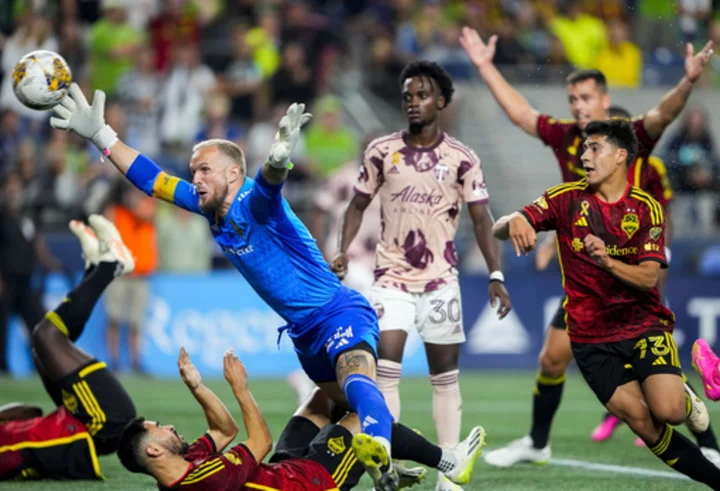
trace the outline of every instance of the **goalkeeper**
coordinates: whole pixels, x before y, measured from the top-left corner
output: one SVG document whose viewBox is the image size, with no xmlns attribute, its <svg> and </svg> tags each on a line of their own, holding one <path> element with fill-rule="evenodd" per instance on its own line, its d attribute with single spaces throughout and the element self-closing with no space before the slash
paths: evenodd
<svg viewBox="0 0 720 491">
<path fill-rule="evenodd" d="M 359 435 L 352 441 L 358 458 L 373 479 L 377 490 L 397 490 L 398 480 L 390 456 L 392 418 L 375 381 L 377 351 L 376 346 L 379 335 L 377 315 L 362 295 L 343 286 L 329 268 L 311 235 L 280 194 L 291 165 L 290 158 L 301 129 L 313 116 L 304 112 L 304 104 L 292 104 L 281 120 L 267 159 L 254 180 L 247 176 L 245 156 L 238 146 L 227 140 L 208 140 L 195 145 L 190 161 L 191 183 L 166 174 L 153 161 L 121 142 L 116 133 L 104 120 L 105 93 L 97 90 L 91 106 L 78 86 L 72 83 L 68 94 L 53 110 L 57 116 L 49 120 L 53 128 L 71 131 L 90 141 L 138 188 L 147 194 L 206 217 L 216 241 L 227 257 L 264 301 L 288 323 L 279 332 L 287 330 L 303 368 L 311 379 L 336 402 L 358 413 L 365 438 Z"/>
</svg>

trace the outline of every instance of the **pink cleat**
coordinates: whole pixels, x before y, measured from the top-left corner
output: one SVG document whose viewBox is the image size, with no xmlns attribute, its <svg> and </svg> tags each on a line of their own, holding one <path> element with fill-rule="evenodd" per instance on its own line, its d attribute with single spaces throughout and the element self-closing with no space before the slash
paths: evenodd
<svg viewBox="0 0 720 491">
<path fill-rule="evenodd" d="M 637 437 L 634 443 L 635 446 L 638 447 L 646 447 L 646 444 L 642 438 L 638 437 Z"/>
<path fill-rule="evenodd" d="M 608 415 L 593 431 L 591 435 L 591 439 L 596 442 L 602 442 L 608 440 L 612 436 L 614 432 L 617 427 L 621 422 L 618 418 L 612 415 Z"/>
<path fill-rule="evenodd" d="M 720 372 L 718 368 L 720 360 L 711 349 L 705 340 L 699 339 L 695 341 L 692 350 L 692 364 L 696 371 L 701 375 L 706 396 L 711 400 L 716 401 L 720 400 Z"/>
</svg>

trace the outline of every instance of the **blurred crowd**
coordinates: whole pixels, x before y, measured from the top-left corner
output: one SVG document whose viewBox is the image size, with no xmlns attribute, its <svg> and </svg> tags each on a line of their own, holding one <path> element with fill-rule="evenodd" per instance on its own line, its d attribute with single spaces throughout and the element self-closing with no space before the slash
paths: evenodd
<svg viewBox="0 0 720 491">
<path fill-rule="evenodd" d="M 0 177 L 11 175 L 22 184 L 21 209 L 41 231 L 64 229 L 68 218 L 129 210 L 137 223 L 152 222 L 160 270 L 201 271 L 223 263 L 198 218 L 162 204 L 148 208 L 142 195 L 130 188 L 92 146 L 70 134 L 49 129 L 48 113 L 29 110 L 16 101 L 11 88 L 11 69 L 24 54 L 37 49 L 57 50 L 68 61 L 74 78 L 89 95 L 97 88 L 107 92 L 106 119 L 124 141 L 157 161 L 166 171 L 185 177 L 191 144 L 207 138 L 226 138 L 237 142 L 246 152 L 251 176 L 263 162 L 279 120 L 290 101 L 304 101 L 315 115 L 293 158 L 296 165 L 286 190 L 288 198 L 307 222 L 314 221 L 315 191 L 360 154 L 364 136 L 346 120 L 337 79 L 352 70 L 361 74 L 363 87 L 395 106 L 399 98 L 398 74 L 406 62 L 420 57 L 440 62 L 460 84 L 475 74 L 457 38 L 463 24 L 476 28 L 482 36 L 499 35 L 496 63 L 519 81 L 555 82 L 574 67 L 602 68 L 612 86 L 632 87 L 663 82 L 664 68 L 682 64 L 685 41 L 700 46 L 710 38 L 720 45 L 720 1 L 700 0 L 225 0 L 5 0 L 0 3 L 0 39 L 2 83 L 0 90 Z M 720 173 L 707 113 L 699 108 L 689 112 L 665 151 L 670 179 L 679 191 L 717 190 Z M 714 67 L 700 83 L 720 86 L 720 58 L 715 54 Z M 199 237 L 193 249 L 177 237 Z"/>
</svg>

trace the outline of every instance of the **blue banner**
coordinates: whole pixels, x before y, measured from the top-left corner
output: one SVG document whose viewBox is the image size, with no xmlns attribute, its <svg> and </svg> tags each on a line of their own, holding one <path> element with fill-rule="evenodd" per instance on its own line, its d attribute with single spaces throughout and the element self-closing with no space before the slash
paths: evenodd
<svg viewBox="0 0 720 491">
<path fill-rule="evenodd" d="M 507 287 L 513 300 L 513 311 L 500 322 L 493 310 L 485 301 L 487 278 L 475 276 L 461 276 L 460 281 L 463 297 L 463 310 L 467 341 L 463 348 L 460 359 L 461 369 L 532 369 L 537 367 L 537 358 L 544 340 L 545 331 L 564 296 L 559 274 L 536 274 L 512 275 L 507 278 Z M 676 326 L 674 336 L 684 368 L 688 370 L 691 366 L 690 352 L 692 344 L 699 336 L 705 339 L 713 346 L 717 344 L 720 315 L 720 277 L 681 276 L 675 277 L 671 275 L 666 288 L 667 304 L 676 314 Z"/>
<path fill-rule="evenodd" d="M 202 275 L 158 275 L 152 278 L 146 319 L 142 327 L 141 366 L 151 375 L 173 377 L 177 375 L 177 355 L 181 346 L 185 347 L 201 374 L 209 376 L 222 376 L 222 356 L 231 347 L 241 359 L 252 377 L 285 377 L 300 367 L 289 338 L 284 336 L 278 341 L 278 329 L 286 323 L 267 306 L 236 271 L 228 271 Z M 101 298 L 77 345 L 100 360 L 108 361 L 105 335 L 107 320 Z M 21 376 L 33 373 L 28 338 L 21 324 L 15 320 L 11 325 L 9 345 L 11 373 Z M 404 374 L 427 374 L 427 368 L 423 347 L 418 335 L 409 336 L 405 351 Z M 45 303 L 49 309 L 55 308 L 69 290 L 68 283 L 52 276 L 47 283 Z M 130 368 L 126 343 L 122 343 L 120 369 Z"/>
<path fill-rule="evenodd" d="M 203 275 L 158 275 L 151 280 L 151 296 L 142 335 L 142 366 L 150 375 L 175 377 L 177 373 L 176 358 L 180 347 L 184 345 L 203 376 L 222 376 L 222 355 L 228 349 L 233 347 L 253 377 L 285 377 L 299 366 L 290 341 L 285 335 L 278 346 L 278 328 L 285 323 L 255 293 L 238 273 L 230 271 Z M 508 275 L 507 286 L 513 299 L 513 311 L 501 322 L 487 302 L 487 278 L 482 276 L 460 276 L 463 300 L 463 312 L 467 341 L 463 347 L 460 360 L 462 369 L 534 369 L 546 329 L 563 297 L 559 275 L 553 273 Z M 690 367 L 690 345 L 698 337 L 704 337 L 712 346 L 717 343 L 720 314 L 720 278 L 681 276 L 670 278 L 667 291 L 668 301 L 676 316 L 675 337 L 684 367 Z M 108 361 L 105 339 L 106 319 L 101 299 L 78 342 L 80 347 L 101 360 Z M 18 321 L 11 324 L 9 345 L 11 370 L 16 376 L 32 373 L 27 334 Z M 422 341 L 412 332 L 407 342 L 402 374 L 423 376 L 428 373 Z M 62 299 L 70 287 L 62 277 L 50 277 L 47 283 L 45 300 L 47 308 L 54 308 Z M 130 366 L 125 343 L 122 348 L 121 369 Z"/>
</svg>

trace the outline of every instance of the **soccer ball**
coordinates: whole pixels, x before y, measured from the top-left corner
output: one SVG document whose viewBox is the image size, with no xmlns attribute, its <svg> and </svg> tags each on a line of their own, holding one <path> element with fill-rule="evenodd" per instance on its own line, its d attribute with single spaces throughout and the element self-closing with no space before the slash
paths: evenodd
<svg viewBox="0 0 720 491">
<path fill-rule="evenodd" d="M 58 104 L 67 93 L 72 80 L 71 71 L 66 61 L 57 53 L 45 50 L 38 50 L 25 55 L 16 65 L 12 75 L 13 87 L 16 97 L 27 107 L 37 110 L 47 110 Z"/>
</svg>

